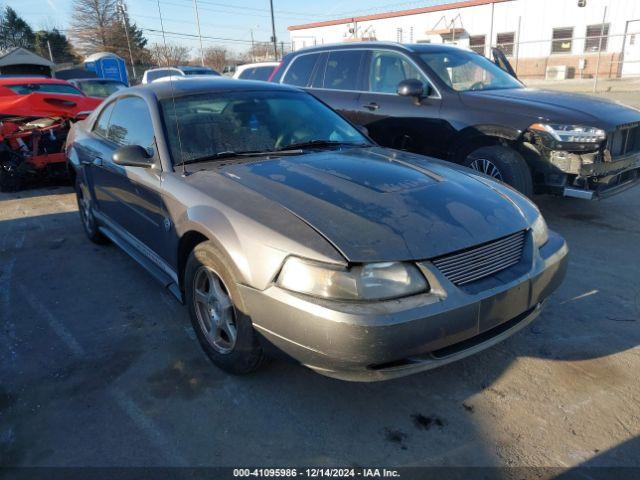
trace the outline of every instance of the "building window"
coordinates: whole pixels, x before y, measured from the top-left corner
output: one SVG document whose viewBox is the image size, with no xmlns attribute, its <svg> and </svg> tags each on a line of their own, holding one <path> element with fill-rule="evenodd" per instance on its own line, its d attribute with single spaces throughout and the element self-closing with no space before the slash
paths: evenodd
<svg viewBox="0 0 640 480">
<path fill-rule="evenodd" d="M 485 55 L 485 48 L 486 36 L 484 35 L 469 36 L 469 45 L 470 49 L 480 54 Z"/>
<path fill-rule="evenodd" d="M 551 53 L 571 53 L 572 49 L 573 33 L 573 27 L 569 27 L 565 28 L 553 28 L 552 40 L 553 38 Z"/>
<path fill-rule="evenodd" d="M 515 37 L 515 32 L 510 32 L 506 33 L 497 33 L 497 40 L 496 45 L 504 54 L 508 56 L 512 56 L 514 51 Z"/>
<path fill-rule="evenodd" d="M 397 41 L 398 43 L 402 43 L 403 41 L 403 29 L 401 28 L 397 28 Z"/>
<path fill-rule="evenodd" d="M 586 33 L 585 47 L 584 51 L 587 52 L 607 51 L 609 28 L 609 24 L 599 24 L 597 25 L 591 25 L 587 26 Z"/>
</svg>

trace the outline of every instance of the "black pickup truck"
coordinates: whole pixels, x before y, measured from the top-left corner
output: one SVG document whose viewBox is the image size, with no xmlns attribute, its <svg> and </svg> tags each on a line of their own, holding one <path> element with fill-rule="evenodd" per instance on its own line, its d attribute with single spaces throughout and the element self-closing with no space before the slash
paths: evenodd
<svg viewBox="0 0 640 480">
<path fill-rule="evenodd" d="M 494 62 L 477 53 L 449 45 L 421 44 L 412 45 L 378 42 L 362 42 L 311 47 L 288 54 L 270 80 L 302 87 L 341 113 L 354 123 L 366 127 L 371 137 L 381 145 L 431 156 L 468 166 L 507 183 L 526 194 L 550 193 L 587 199 L 600 198 L 614 194 L 640 182 L 640 110 L 592 96 L 526 88 L 517 78 L 505 56 L 497 49 L 493 50 Z"/>
</svg>

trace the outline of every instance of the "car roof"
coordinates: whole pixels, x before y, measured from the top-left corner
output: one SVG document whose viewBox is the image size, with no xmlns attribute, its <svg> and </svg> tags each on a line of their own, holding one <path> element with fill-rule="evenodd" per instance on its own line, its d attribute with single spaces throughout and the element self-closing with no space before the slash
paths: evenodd
<svg viewBox="0 0 640 480">
<path fill-rule="evenodd" d="M 326 44 L 307 47 L 295 51 L 290 55 L 295 55 L 299 53 L 306 53 L 314 51 L 319 51 L 358 48 L 385 48 L 408 52 L 426 52 L 458 51 L 462 49 L 456 45 L 444 44 L 421 43 L 413 44 L 404 44 L 395 42 L 375 41 L 364 41 L 360 42 L 347 42 Z"/>
<path fill-rule="evenodd" d="M 236 67 L 239 68 L 244 68 L 242 69 L 257 67 L 258 67 L 278 66 L 280 62 L 254 62 L 256 63 L 251 63 L 243 64 Z"/>
<path fill-rule="evenodd" d="M 49 78 L 35 77 L 14 77 L 10 78 L 0 78 L 0 85 L 10 86 L 11 85 L 22 85 L 30 83 L 39 84 L 55 84 L 70 85 L 70 83 L 65 80 Z"/>
<path fill-rule="evenodd" d="M 153 93 L 158 100 L 169 99 L 173 97 L 178 97 L 195 94 L 208 93 L 254 91 L 281 91 L 300 92 L 300 88 L 279 84 L 259 81 L 241 80 L 224 77 L 208 78 L 199 78 L 192 78 L 174 82 L 167 81 L 163 82 L 153 82 L 145 85 L 141 85 L 120 91 L 120 95 L 135 91 L 141 93 Z"/>
</svg>

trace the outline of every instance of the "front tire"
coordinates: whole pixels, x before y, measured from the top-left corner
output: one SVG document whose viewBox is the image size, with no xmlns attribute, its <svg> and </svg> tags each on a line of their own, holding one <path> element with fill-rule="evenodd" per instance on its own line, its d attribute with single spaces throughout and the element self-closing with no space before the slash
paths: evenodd
<svg viewBox="0 0 640 480">
<path fill-rule="evenodd" d="M 516 151 L 510 148 L 500 145 L 479 148 L 468 155 L 464 161 L 463 165 L 478 171 L 495 179 L 501 181 L 510 185 L 525 195 L 529 197 L 533 196 L 533 184 L 530 170 L 524 158 Z"/>
<path fill-rule="evenodd" d="M 202 348 L 213 363 L 224 371 L 234 374 L 246 374 L 257 370 L 264 362 L 265 357 L 237 287 L 237 282 L 217 248 L 210 242 L 203 242 L 194 248 L 187 261 L 184 280 L 186 298 L 193 327 Z"/>
</svg>

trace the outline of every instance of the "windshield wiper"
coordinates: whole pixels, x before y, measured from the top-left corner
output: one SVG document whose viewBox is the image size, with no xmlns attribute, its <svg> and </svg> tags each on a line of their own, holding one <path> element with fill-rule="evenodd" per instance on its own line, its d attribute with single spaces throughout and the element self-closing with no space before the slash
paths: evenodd
<svg viewBox="0 0 640 480">
<path fill-rule="evenodd" d="M 360 142 L 346 142 L 342 141 L 322 140 L 312 140 L 310 141 L 302 142 L 286 145 L 277 150 L 299 149 L 310 148 L 329 148 L 345 146 L 355 147 L 359 147 L 372 146 L 368 143 Z"/>
<path fill-rule="evenodd" d="M 291 149 L 281 150 L 258 151 L 242 151 L 238 152 L 232 151 L 225 151 L 201 157 L 190 159 L 177 163 L 176 166 L 180 166 L 190 164 L 217 160 L 229 158 L 242 158 L 275 155 L 298 155 L 304 152 L 300 149 Z"/>
</svg>

